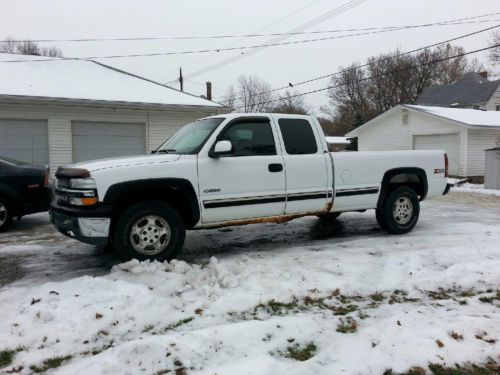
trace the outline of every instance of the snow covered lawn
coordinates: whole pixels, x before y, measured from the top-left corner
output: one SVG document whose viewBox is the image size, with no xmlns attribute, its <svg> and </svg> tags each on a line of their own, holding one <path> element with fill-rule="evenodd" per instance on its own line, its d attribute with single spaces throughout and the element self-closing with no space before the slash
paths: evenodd
<svg viewBox="0 0 500 375">
<path fill-rule="evenodd" d="M 373 212 L 345 214 L 335 223 L 325 223 L 315 218 L 305 218 L 282 225 L 265 225 L 189 233 L 183 257 L 169 264 L 129 262 L 120 264 L 112 255 L 53 233 L 44 215 L 28 218 L 10 233 L 0 235 L 0 271 L 4 286 L 0 292 L 0 368 L 24 374 L 39 372 L 70 374 L 380 374 L 389 369 L 395 374 L 419 367 L 427 370 L 429 364 L 452 366 L 469 362 L 482 365 L 500 361 L 500 196 L 460 191 L 422 205 L 420 222 L 412 233 L 405 236 L 390 236 L 378 230 Z"/>
</svg>

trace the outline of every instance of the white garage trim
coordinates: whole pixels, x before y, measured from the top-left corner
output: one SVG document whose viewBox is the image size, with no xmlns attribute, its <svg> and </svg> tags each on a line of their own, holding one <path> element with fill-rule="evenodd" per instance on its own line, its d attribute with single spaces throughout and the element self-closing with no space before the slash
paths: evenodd
<svg viewBox="0 0 500 375">
<path fill-rule="evenodd" d="M 32 164 L 41 165 L 49 165 L 49 160 L 48 129 L 47 120 L 10 119 L 0 119 L 0 155 L 8 157 Z"/>
<path fill-rule="evenodd" d="M 146 153 L 146 125 L 142 123 L 108 122 L 72 121 L 72 138 L 73 162 L 78 162 L 95 159 L 120 156 L 137 155 Z"/>
<path fill-rule="evenodd" d="M 460 158 L 460 133 L 448 133 L 446 134 L 414 135 L 413 138 L 413 150 L 443 150 L 447 153 L 449 162 L 449 174 L 453 176 L 459 176 Z"/>
</svg>

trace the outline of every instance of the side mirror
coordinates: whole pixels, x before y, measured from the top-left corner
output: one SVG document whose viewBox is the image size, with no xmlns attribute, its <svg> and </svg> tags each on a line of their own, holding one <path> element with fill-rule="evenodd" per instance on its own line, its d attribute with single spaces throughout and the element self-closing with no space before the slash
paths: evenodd
<svg viewBox="0 0 500 375">
<path fill-rule="evenodd" d="M 209 156 L 213 158 L 216 158 L 221 156 L 228 155 L 232 154 L 233 150 L 233 147 L 230 141 L 226 140 L 221 140 L 223 141 L 217 141 L 213 149 L 210 151 Z"/>
</svg>

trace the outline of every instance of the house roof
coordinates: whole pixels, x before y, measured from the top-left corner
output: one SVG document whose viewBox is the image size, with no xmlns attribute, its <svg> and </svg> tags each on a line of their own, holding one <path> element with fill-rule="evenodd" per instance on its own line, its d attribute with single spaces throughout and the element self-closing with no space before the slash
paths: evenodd
<svg viewBox="0 0 500 375">
<path fill-rule="evenodd" d="M 478 73 L 468 73 L 460 80 L 452 84 L 441 86 L 434 86 L 426 88 L 419 97 L 415 103 L 419 105 L 450 107 L 460 106 L 488 102 L 500 85 L 500 80 L 493 81 L 489 81 Z"/>
<path fill-rule="evenodd" d="M 456 123 L 457 125 L 474 128 L 485 128 L 489 129 L 494 128 L 500 128 L 500 111 L 486 111 L 470 109 L 436 107 L 429 106 L 409 105 L 398 105 L 380 115 L 357 128 L 346 134 L 346 137 L 354 137 L 358 136 L 360 130 L 362 130 L 377 123 L 397 110 L 406 109 L 413 111 L 417 111 L 433 117 L 444 119 Z"/>
<path fill-rule="evenodd" d="M 144 105 L 167 106 L 189 106 L 223 108 L 222 105 L 172 88 L 153 81 L 91 60 L 65 60 L 35 56 L 25 56 L 0 53 L 0 98 L 22 99 L 93 102 Z M 5 62 L 10 60 L 23 60 L 23 62 Z"/>
</svg>

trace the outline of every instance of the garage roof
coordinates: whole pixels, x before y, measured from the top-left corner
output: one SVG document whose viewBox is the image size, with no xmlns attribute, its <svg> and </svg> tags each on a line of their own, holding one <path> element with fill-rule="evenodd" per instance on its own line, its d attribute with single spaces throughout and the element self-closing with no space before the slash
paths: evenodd
<svg viewBox="0 0 500 375">
<path fill-rule="evenodd" d="M 500 111 L 487 111 L 471 109 L 448 108 L 442 107 L 435 107 L 412 105 L 405 105 L 405 107 L 414 109 L 426 113 L 451 120 L 472 127 L 489 127 L 500 128 Z"/>
<path fill-rule="evenodd" d="M 500 128 L 500 111 L 487 111 L 471 109 L 450 108 L 412 105 L 398 105 L 371 120 L 359 127 L 347 133 L 345 137 L 357 137 L 360 130 L 364 129 L 377 123 L 397 110 L 406 109 L 420 112 L 432 116 L 452 121 L 458 125 L 476 128 Z"/>
<path fill-rule="evenodd" d="M 189 106 L 223 108 L 223 105 L 175 89 L 150 80 L 91 60 L 76 60 L 7 54 L 0 52 L 0 97 L 40 100 L 75 101 L 110 102 L 123 104 L 173 106 Z M 22 60 L 22 62 L 7 62 L 13 60 Z"/>
</svg>

